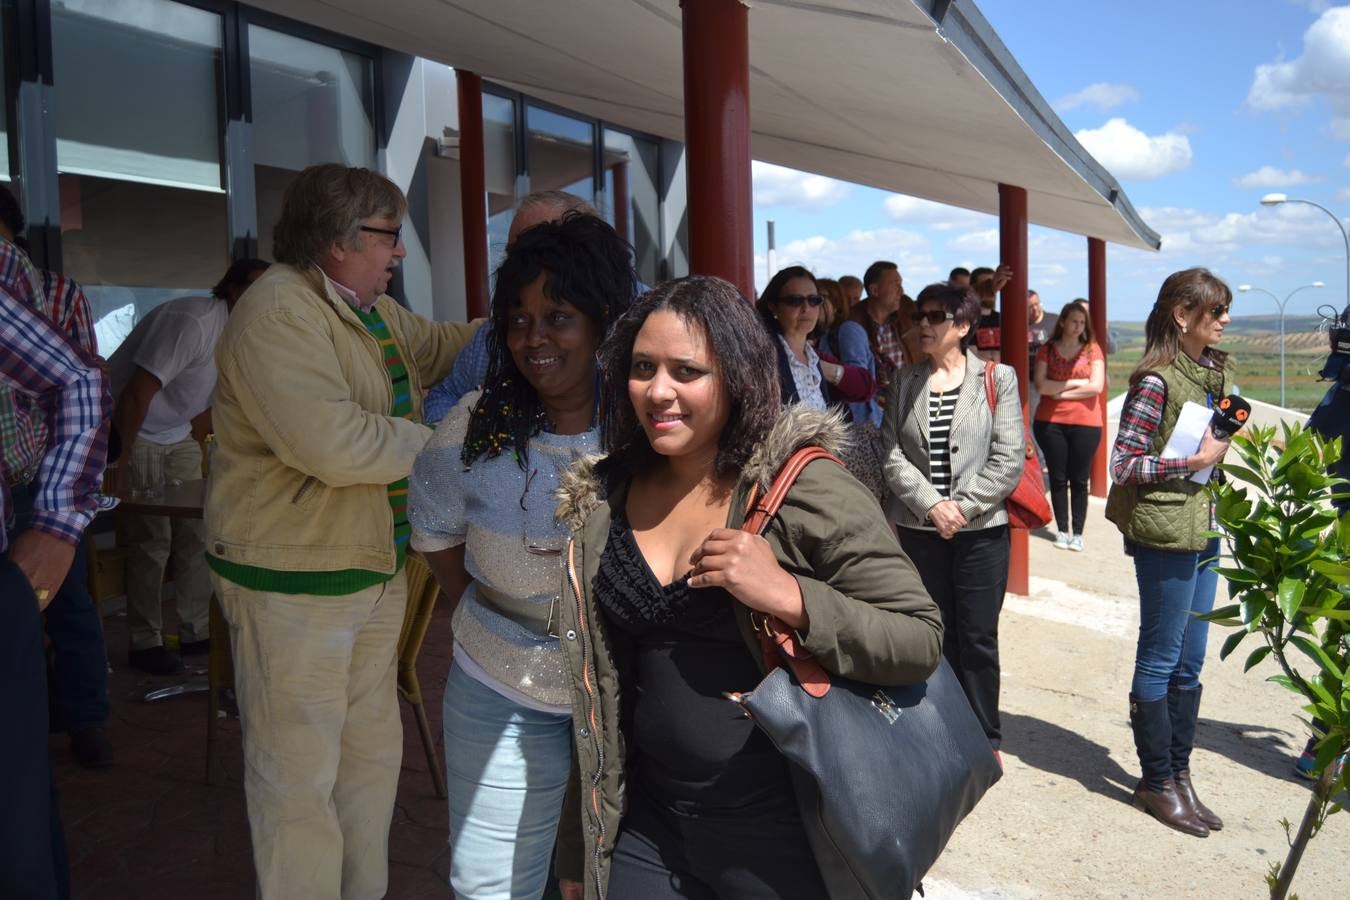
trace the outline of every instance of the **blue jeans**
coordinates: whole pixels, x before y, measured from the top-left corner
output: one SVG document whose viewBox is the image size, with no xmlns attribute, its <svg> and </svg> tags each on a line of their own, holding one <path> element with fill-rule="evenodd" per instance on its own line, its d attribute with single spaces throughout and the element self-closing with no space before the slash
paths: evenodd
<svg viewBox="0 0 1350 900">
<path fill-rule="evenodd" d="M 456 897 L 465 900 L 537 900 L 545 889 L 572 758 L 571 714 L 551 714 L 523 707 L 467 675 L 457 664 L 453 664 L 447 682 L 443 711 L 451 848 L 450 883 Z"/>
<path fill-rule="evenodd" d="M 1166 698 L 1170 686 L 1190 691 L 1198 686 L 1206 650 L 1208 624 L 1192 615 L 1207 613 L 1213 608 L 1217 577 L 1214 567 L 1219 550 L 1219 539 L 1211 539 L 1202 552 L 1171 551 L 1131 544 L 1127 548 L 1133 555 L 1140 598 L 1140 625 L 1135 668 L 1131 691 L 1137 699 L 1148 702 Z"/>
</svg>

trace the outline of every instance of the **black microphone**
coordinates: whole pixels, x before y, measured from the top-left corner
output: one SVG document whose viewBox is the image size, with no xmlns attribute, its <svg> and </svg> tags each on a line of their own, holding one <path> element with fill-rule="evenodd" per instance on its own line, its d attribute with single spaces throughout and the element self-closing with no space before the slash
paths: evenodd
<svg viewBox="0 0 1350 900">
<path fill-rule="evenodd" d="M 1210 424 L 1210 430 L 1216 439 L 1223 440 L 1231 437 L 1245 425 L 1250 417 L 1251 407 L 1250 403 L 1236 394 L 1230 394 L 1222 399 L 1213 411 Z"/>
</svg>

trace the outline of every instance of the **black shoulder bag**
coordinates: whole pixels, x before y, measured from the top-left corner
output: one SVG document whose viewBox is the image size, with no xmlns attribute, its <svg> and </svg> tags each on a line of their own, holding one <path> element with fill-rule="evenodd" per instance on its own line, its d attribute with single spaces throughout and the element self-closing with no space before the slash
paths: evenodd
<svg viewBox="0 0 1350 900">
<path fill-rule="evenodd" d="M 1002 774 L 1001 767 L 954 674 L 944 658 L 926 683 L 900 687 L 876 687 L 827 673 L 800 644 L 794 632 L 778 619 L 752 613 L 769 673 L 751 693 L 729 693 L 789 761 L 798 803 L 812 849 L 832 900 L 888 900 L 911 896 L 961 821 Z M 839 460 L 817 447 L 802 449 L 791 457 L 760 502 L 753 506 L 742 528 L 761 535 L 804 466 L 817 459 Z"/>
</svg>

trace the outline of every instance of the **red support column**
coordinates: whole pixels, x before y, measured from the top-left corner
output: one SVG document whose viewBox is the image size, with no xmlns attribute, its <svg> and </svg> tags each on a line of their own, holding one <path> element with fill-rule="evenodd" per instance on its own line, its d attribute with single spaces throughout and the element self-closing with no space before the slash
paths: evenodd
<svg viewBox="0 0 1350 900">
<path fill-rule="evenodd" d="M 485 317 L 488 313 L 488 253 L 484 134 L 482 107 L 482 81 L 480 76 L 459 68 L 456 72 L 458 100 L 459 132 L 459 155 L 466 300 L 467 314 L 470 319 Z"/>
<path fill-rule="evenodd" d="M 752 190 L 751 185 L 748 9 L 741 0 L 681 0 L 683 27 L 684 94 L 690 263 L 693 273 L 721 276 L 735 285 L 750 299 L 754 299 Z"/>
<path fill-rule="evenodd" d="M 1013 185 L 999 184 L 1000 265 L 1009 265 L 1013 271 L 1012 277 L 1003 288 L 1000 301 L 1002 362 L 1013 367 L 1017 374 L 1020 400 L 1024 421 L 1028 418 L 1028 281 L 1027 190 Z M 1029 594 L 1029 556 L 1028 535 L 1025 530 L 1011 529 L 1011 550 L 1007 591 L 1023 595 Z"/>
<path fill-rule="evenodd" d="M 1104 240 L 1090 237 L 1086 240 L 1088 244 L 1088 296 L 1092 329 L 1103 355 L 1107 355 L 1107 334 L 1106 245 Z M 1104 383 L 1099 402 L 1101 410 L 1102 438 L 1094 455 L 1090 476 L 1090 489 L 1093 496 L 1105 498 L 1108 491 L 1107 461 L 1109 450 L 1107 442 L 1106 409 L 1109 396 L 1109 383 Z"/>
</svg>

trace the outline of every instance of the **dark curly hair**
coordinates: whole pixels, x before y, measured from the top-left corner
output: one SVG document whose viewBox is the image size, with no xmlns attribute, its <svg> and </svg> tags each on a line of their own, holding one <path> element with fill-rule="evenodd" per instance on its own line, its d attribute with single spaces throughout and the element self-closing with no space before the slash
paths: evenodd
<svg viewBox="0 0 1350 900">
<path fill-rule="evenodd" d="M 775 351 L 771 336 L 751 303 L 731 284 L 713 276 L 690 276 L 664 283 L 641 297 L 614 327 L 599 351 L 604 398 L 601 413 L 601 442 L 610 466 L 620 466 L 627 475 L 647 471 L 661 459 L 649 442 L 630 401 L 627 386 L 636 336 L 650 315 L 659 311 L 671 311 L 690 327 L 698 327 L 706 337 L 730 405 L 729 415 L 718 441 L 715 469 L 719 476 L 740 471 L 776 422 L 781 406 Z"/>
<path fill-rule="evenodd" d="M 965 351 L 974 343 L 976 336 L 976 328 L 981 315 L 980 302 L 975 292 L 971 288 L 952 287 L 945 283 L 939 282 L 927 286 L 919 294 L 915 301 L 915 320 L 916 324 L 924 305 L 928 303 L 939 304 L 945 310 L 953 314 L 952 327 L 957 327 L 962 324 L 967 324 L 971 327 L 961 341 L 961 351 Z"/>
<path fill-rule="evenodd" d="M 542 223 L 524 231 L 508 249 L 507 256 L 497 270 L 490 315 L 489 362 L 482 393 L 468 422 L 461 458 L 466 467 L 485 454 L 491 458 L 511 448 L 523 470 L 528 462 L 528 440 L 547 426 L 546 415 L 536 392 L 516 366 L 507 345 L 510 313 L 521 306 L 520 293 L 542 274 L 546 276 L 542 290 L 550 299 L 569 302 L 592 321 L 601 338 L 632 302 L 637 282 L 632 266 L 632 248 L 604 219 L 570 211 L 559 221 Z"/>
</svg>

